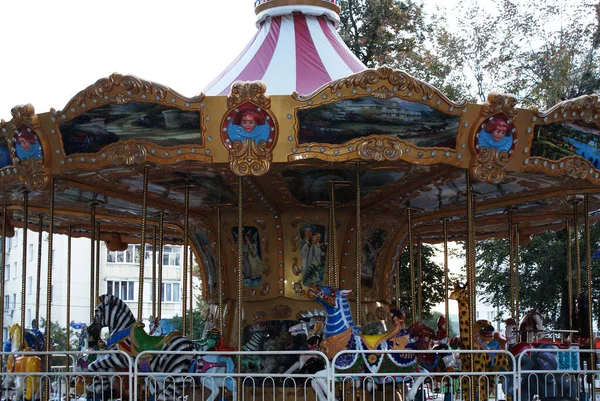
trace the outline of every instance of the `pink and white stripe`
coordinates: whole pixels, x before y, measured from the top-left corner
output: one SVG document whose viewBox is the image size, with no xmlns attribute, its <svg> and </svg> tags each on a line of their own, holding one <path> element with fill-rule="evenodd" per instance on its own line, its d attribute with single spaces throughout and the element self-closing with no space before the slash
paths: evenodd
<svg viewBox="0 0 600 401">
<path fill-rule="evenodd" d="M 354 54 L 347 47 L 335 29 L 335 22 L 323 15 L 311 15 L 300 12 L 292 12 L 283 15 L 269 16 L 261 21 L 258 32 L 243 51 L 203 92 L 209 96 L 229 95 L 232 82 L 261 80 L 266 83 L 268 95 L 288 95 L 295 91 L 301 94 L 308 94 L 323 85 L 337 79 L 351 75 L 366 68 Z"/>
</svg>

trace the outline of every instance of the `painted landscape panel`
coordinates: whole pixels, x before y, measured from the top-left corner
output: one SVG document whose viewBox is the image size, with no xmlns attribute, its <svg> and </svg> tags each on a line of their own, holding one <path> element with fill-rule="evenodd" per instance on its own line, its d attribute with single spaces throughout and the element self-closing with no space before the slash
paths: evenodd
<svg viewBox="0 0 600 401">
<path fill-rule="evenodd" d="M 534 136 L 531 148 L 531 156 L 543 157 L 552 160 L 558 160 L 564 157 L 576 155 L 580 156 L 591 162 L 598 169 L 600 162 L 600 129 L 592 125 L 587 125 L 580 122 L 570 122 L 557 123 L 535 127 Z"/>
<path fill-rule="evenodd" d="M 419 146 L 430 147 L 435 146 L 455 149 L 459 123 L 459 117 L 447 115 L 435 109 L 417 102 L 410 102 L 396 98 L 382 99 L 372 97 L 343 100 L 323 106 L 298 111 L 299 125 L 298 144 L 316 143 L 343 144 L 353 139 L 375 134 L 380 135 L 385 135 L 407 141 Z"/>
<path fill-rule="evenodd" d="M 125 104 L 113 104 L 105 105 L 89 111 L 64 124 L 59 126 L 62 136 L 65 152 L 68 155 L 79 153 L 96 153 L 106 146 L 117 141 L 133 139 L 150 142 L 163 146 L 175 146 L 202 143 L 200 117 L 200 113 L 195 111 L 186 111 L 171 107 L 156 104 L 133 102 Z"/>
</svg>

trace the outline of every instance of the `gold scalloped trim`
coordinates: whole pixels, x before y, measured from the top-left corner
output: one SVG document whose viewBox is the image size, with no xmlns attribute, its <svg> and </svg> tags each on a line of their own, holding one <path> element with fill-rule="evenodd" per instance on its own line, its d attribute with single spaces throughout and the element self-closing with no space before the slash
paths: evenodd
<svg viewBox="0 0 600 401">
<path fill-rule="evenodd" d="M 271 99 L 265 95 L 266 91 L 266 85 L 261 81 L 244 82 L 240 81 L 237 81 L 233 83 L 230 95 L 228 96 L 227 103 L 228 108 L 232 109 L 248 101 L 249 101 L 264 109 L 269 109 L 271 104 Z"/>
<path fill-rule="evenodd" d="M 402 160 L 415 164 L 428 165 L 443 163 L 461 167 L 468 153 L 461 149 L 457 150 L 448 148 L 435 147 L 431 148 L 421 148 L 398 138 L 394 138 L 384 135 L 371 135 L 366 137 L 356 138 L 341 145 L 320 144 L 316 143 L 304 144 L 294 151 L 295 153 L 288 155 L 288 161 L 297 161 L 311 159 L 317 159 L 338 162 L 353 160 L 395 161 Z"/>
<path fill-rule="evenodd" d="M 399 97 L 411 101 L 423 102 L 439 110 L 443 103 L 450 108 L 451 113 L 455 108 L 463 108 L 469 103 L 465 100 L 454 102 L 433 86 L 415 78 L 404 71 L 391 69 L 385 66 L 377 69 L 369 69 L 331 82 L 307 95 L 301 95 L 295 92 L 291 95 L 294 99 L 301 102 L 311 102 L 315 100 L 319 103 L 329 102 L 359 96 L 372 96 L 383 98 Z M 350 88 L 353 90 L 351 96 L 344 96 L 343 91 Z M 412 95 L 421 94 L 421 98 L 411 98 Z M 326 93 L 334 93 L 336 97 L 329 97 Z"/>
<path fill-rule="evenodd" d="M 507 117 L 512 120 L 516 119 L 517 114 L 516 103 L 517 105 L 517 100 L 515 96 L 511 94 L 490 93 L 487 97 L 487 102 L 482 105 L 481 115 L 484 119 L 499 113 L 503 113 Z"/>
<path fill-rule="evenodd" d="M 205 95 L 201 94 L 192 98 L 187 98 L 167 87 L 153 82 L 143 80 L 137 77 L 130 75 L 123 75 L 114 73 L 107 78 L 101 78 L 92 85 L 81 91 L 72 98 L 61 112 L 57 112 L 52 109 L 53 114 L 72 114 L 71 118 L 83 113 L 90 109 L 106 104 L 125 104 L 131 101 L 138 101 L 152 103 L 159 103 L 188 108 L 193 104 L 198 103 L 204 99 Z"/>
<path fill-rule="evenodd" d="M 550 176 L 567 176 L 576 179 L 583 179 L 595 184 L 600 184 L 600 171 L 594 168 L 590 162 L 578 156 L 568 156 L 557 161 L 553 161 L 538 157 L 532 157 L 525 160 L 525 164 L 520 167 L 520 172 L 540 172 Z"/>
<path fill-rule="evenodd" d="M 273 319 L 280 320 L 288 318 L 291 314 L 291 308 L 287 305 L 280 304 L 275 306 L 271 309 L 271 314 Z"/>
<path fill-rule="evenodd" d="M 238 176 L 246 176 L 250 175 L 257 176 L 262 176 L 268 172 L 273 158 L 272 149 L 269 149 L 265 141 L 261 141 L 256 143 L 252 140 L 247 140 L 243 141 L 233 141 L 229 154 L 229 161 L 231 170 Z"/>
<path fill-rule="evenodd" d="M 537 118 L 542 118 L 544 123 L 548 123 L 567 120 L 582 120 L 587 123 L 593 123 L 600 127 L 600 99 L 598 95 L 586 95 L 561 102 L 555 105 L 549 109 L 544 111 L 540 111 L 537 109 L 533 109 L 534 113 Z"/>
<path fill-rule="evenodd" d="M 478 154 L 477 153 L 476 163 L 478 163 L 471 168 L 471 173 L 476 180 L 493 184 L 501 183 L 504 179 L 506 174 L 506 167 L 508 164 L 510 157 L 509 152 L 504 151 L 499 153 L 493 148 L 482 148 Z"/>
<path fill-rule="evenodd" d="M 11 109 L 11 113 L 13 117 L 11 123 L 16 131 L 20 125 L 26 125 L 35 131 L 41 131 L 41 125 L 39 117 L 35 113 L 34 107 L 30 103 L 25 105 L 17 106 Z"/>
</svg>

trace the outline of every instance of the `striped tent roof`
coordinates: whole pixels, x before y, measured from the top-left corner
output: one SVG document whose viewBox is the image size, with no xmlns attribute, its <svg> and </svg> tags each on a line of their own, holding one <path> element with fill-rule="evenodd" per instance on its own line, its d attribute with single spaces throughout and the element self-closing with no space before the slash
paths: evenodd
<svg viewBox="0 0 600 401">
<path fill-rule="evenodd" d="M 209 96 L 228 95 L 232 84 L 237 81 L 247 81 L 262 80 L 267 86 L 267 93 L 271 95 L 288 95 L 295 91 L 301 94 L 309 94 L 321 86 L 332 81 L 366 69 L 364 65 L 348 48 L 336 31 L 339 21 L 338 12 L 329 7 L 323 7 L 318 3 L 332 3 L 325 0 L 315 0 L 313 5 L 295 5 L 293 0 L 282 1 L 272 0 L 256 6 L 258 32 L 237 58 L 211 83 L 202 91 Z"/>
</svg>

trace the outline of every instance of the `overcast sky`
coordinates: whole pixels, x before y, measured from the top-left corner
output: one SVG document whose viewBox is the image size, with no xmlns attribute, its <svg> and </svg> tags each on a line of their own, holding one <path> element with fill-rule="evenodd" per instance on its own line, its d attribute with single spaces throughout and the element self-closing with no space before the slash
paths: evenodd
<svg viewBox="0 0 600 401">
<path fill-rule="evenodd" d="M 195 96 L 232 61 L 251 39 L 256 31 L 253 0 L 173 0 L 169 1 L 151 0 L 105 0 L 100 2 L 83 0 L 41 0 L 19 1 L 1 0 L 0 6 L 0 118 L 7 120 L 11 118 L 10 109 L 15 105 L 32 103 L 37 113 L 47 112 L 51 107 L 61 110 L 75 94 L 97 80 L 113 73 L 130 74 L 168 86 L 185 96 Z M 442 0 L 425 0 L 428 9 Z"/>
</svg>

